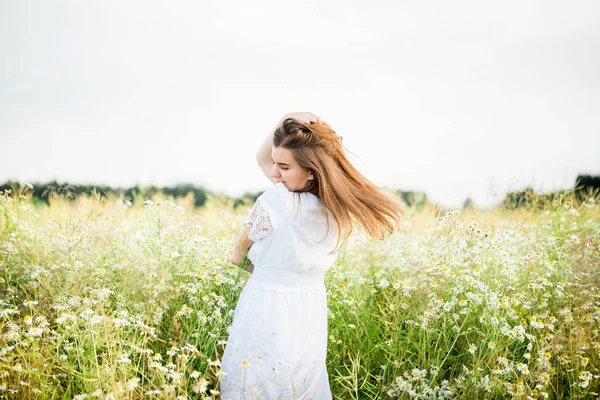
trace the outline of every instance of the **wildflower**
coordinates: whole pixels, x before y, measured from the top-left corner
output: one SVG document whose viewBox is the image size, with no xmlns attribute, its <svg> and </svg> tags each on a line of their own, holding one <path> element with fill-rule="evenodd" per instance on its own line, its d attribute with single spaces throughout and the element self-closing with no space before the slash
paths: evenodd
<svg viewBox="0 0 600 400">
<path fill-rule="evenodd" d="M 244 359 L 243 361 L 242 359 L 242 365 L 245 367 L 247 367 L 251 365 L 250 362 Z"/>
<path fill-rule="evenodd" d="M 131 361 L 128 354 L 122 354 L 116 361 L 120 363 L 127 364 L 131 363 Z"/>
<path fill-rule="evenodd" d="M 474 354 L 477 349 L 477 348 L 474 344 L 470 344 L 468 351 L 469 353 Z"/>
<path fill-rule="evenodd" d="M 15 341 L 19 339 L 20 335 L 18 331 L 8 331 L 4 336 L 4 338 L 8 341 Z"/>
<path fill-rule="evenodd" d="M 167 393 L 174 393 L 176 389 L 175 385 L 171 384 L 166 384 L 163 386 L 163 390 Z"/>
<path fill-rule="evenodd" d="M 200 372 L 199 372 L 195 370 L 190 374 L 190 378 L 193 378 L 194 379 L 199 377 L 200 376 Z"/>
<path fill-rule="evenodd" d="M 190 317 L 193 311 L 190 307 L 185 304 L 184 304 L 180 310 L 176 314 L 176 316 L 179 316 Z"/>
<path fill-rule="evenodd" d="M 217 359 L 213 361 L 210 359 L 208 359 L 208 362 L 209 366 L 219 366 L 221 365 L 221 361 Z"/>
<path fill-rule="evenodd" d="M 140 378 L 134 378 L 127 381 L 126 387 L 128 391 L 132 391 L 136 389 L 140 380 Z"/>
<path fill-rule="evenodd" d="M 10 315 L 18 313 L 18 311 L 17 309 L 5 308 L 1 310 L 0 311 L 0 317 L 6 317 Z"/>
<path fill-rule="evenodd" d="M 532 315 L 530 319 L 530 325 L 534 328 L 538 329 L 542 329 L 544 327 L 544 323 L 540 320 L 538 318 L 536 315 Z"/>
<path fill-rule="evenodd" d="M 219 378 L 224 376 L 228 374 L 227 373 L 220 369 L 216 372 L 216 376 L 219 377 Z"/>
<path fill-rule="evenodd" d="M 516 367 L 518 371 L 525 375 L 528 375 L 529 373 L 528 365 L 523 363 L 517 363 Z"/>
<path fill-rule="evenodd" d="M 197 383 L 192 386 L 192 389 L 194 393 L 202 393 L 206 392 L 208 384 L 208 383 L 205 378 L 201 378 Z"/>
<path fill-rule="evenodd" d="M 589 362 L 589 358 L 587 357 L 583 357 L 581 360 L 581 365 L 585 367 Z"/>
<path fill-rule="evenodd" d="M 169 371 L 168 376 L 174 381 L 179 381 L 183 378 L 183 374 L 174 370 L 170 370 L 172 371 Z"/>
<path fill-rule="evenodd" d="M 56 323 L 60 325 L 61 325 L 69 318 L 70 314 L 67 314 L 63 313 L 56 319 Z"/>
<path fill-rule="evenodd" d="M 175 347 L 173 347 L 165 353 L 170 356 L 175 356 L 178 349 Z"/>
<path fill-rule="evenodd" d="M 525 387 L 522 381 L 519 381 L 517 385 L 517 393 L 518 395 L 522 395 L 525 391 Z"/>
<path fill-rule="evenodd" d="M 34 337 L 38 337 L 42 335 L 44 330 L 38 327 L 33 327 L 29 329 L 27 333 L 27 336 Z"/>
<path fill-rule="evenodd" d="M 428 370 L 423 369 L 421 370 L 417 368 L 415 368 L 410 372 L 412 372 L 412 376 L 411 374 L 410 379 L 414 381 L 418 381 L 426 377 L 427 371 Z"/>
<path fill-rule="evenodd" d="M 583 388 L 589 387 L 588 386 L 592 378 L 592 374 L 590 372 L 586 371 L 582 371 L 579 376 L 579 379 L 582 381 L 579 385 Z"/>
<path fill-rule="evenodd" d="M 390 286 L 390 282 L 385 279 L 381 279 L 377 286 L 383 289 L 384 289 Z"/>
</svg>

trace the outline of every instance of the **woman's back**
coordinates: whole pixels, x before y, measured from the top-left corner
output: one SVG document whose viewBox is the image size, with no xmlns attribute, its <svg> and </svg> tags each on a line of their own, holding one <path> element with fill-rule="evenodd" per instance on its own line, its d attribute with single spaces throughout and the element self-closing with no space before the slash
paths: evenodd
<svg viewBox="0 0 600 400">
<path fill-rule="evenodd" d="M 278 183 L 260 196 L 245 222 L 253 225 L 248 238 L 255 241 L 250 249 L 248 256 L 255 268 L 272 269 L 283 269 L 298 273 L 322 276 L 335 261 L 337 253 L 329 254 L 335 247 L 337 239 L 337 227 L 329 212 L 323 207 L 317 197 L 309 193 L 290 192 L 282 183 Z M 327 216 L 329 220 L 329 232 L 327 232 Z"/>
</svg>

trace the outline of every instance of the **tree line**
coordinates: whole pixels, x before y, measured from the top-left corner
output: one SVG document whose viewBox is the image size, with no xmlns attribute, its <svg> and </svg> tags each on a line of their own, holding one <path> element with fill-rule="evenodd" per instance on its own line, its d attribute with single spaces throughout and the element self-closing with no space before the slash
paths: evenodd
<svg viewBox="0 0 600 400">
<path fill-rule="evenodd" d="M 578 175 L 576 179 L 575 185 L 572 190 L 561 190 L 549 193 L 540 194 L 536 194 L 533 188 L 529 187 L 522 190 L 507 192 L 501 206 L 505 208 L 528 208 L 537 205 L 542 206 L 556 204 L 556 202 L 563 199 L 567 196 L 572 196 L 573 201 L 584 202 L 589 198 L 597 199 L 600 194 L 600 176 L 584 175 Z"/>
<path fill-rule="evenodd" d="M 195 207 L 203 207 L 210 196 L 233 199 L 233 208 L 255 201 L 264 192 L 247 192 L 238 197 L 232 198 L 219 193 L 211 192 L 203 186 L 187 183 L 161 187 L 153 185 L 142 186 L 138 185 L 127 188 L 115 187 L 108 185 L 81 185 L 55 182 L 27 184 L 9 180 L 0 186 L 0 195 L 9 190 L 14 194 L 19 195 L 25 192 L 32 197 L 33 202 L 49 204 L 49 197 L 54 194 L 69 200 L 74 200 L 82 195 L 105 197 L 111 196 L 132 200 L 137 198 L 148 199 L 158 193 L 175 198 L 187 197 L 192 193 Z M 547 194 L 536 194 L 532 188 L 508 192 L 500 206 L 507 208 L 514 208 L 531 206 L 535 202 L 551 202 L 566 192 L 573 193 L 578 200 L 583 201 L 590 196 L 596 197 L 600 191 L 600 176 L 579 175 L 576 180 L 575 188 L 570 191 L 560 191 Z M 399 197 L 410 207 L 421 209 L 428 203 L 427 195 L 421 192 L 394 190 L 394 194 Z M 469 198 L 465 202 L 464 207 L 470 206 L 473 202 Z"/>
<path fill-rule="evenodd" d="M 25 192 L 32 197 L 33 202 L 49 204 L 50 196 L 56 195 L 68 200 L 74 200 L 83 195 L 103 197 L 113 196 L 130 200 L 137 198 L 148 199 L 159 193 L 176 198 L 180 198 L 193 195 L 195 207 L 203 207 L 210 196 L 232 199 L 234 208 L 255 201 L 264 191 L 247 192 L 238 197 L 233 198 L 222 194 L 213 192 L 200 185 L 196 185 L 187 183 L 161 187 L 153 185 L 142 186 L 138 185 L 127 188 L 115 187 L 108 185 L 72 184 L 55 182 L 27 184 L 9 180 L 0 186 L 0 195 L 8 190 L 12 193 L 18 195 Z M 394 194 L 401 197 L 407 205 L 421 207 L 427 203 L 427 197 L 424 193 L 418 192 L 395 190 Z"/>
</svg>

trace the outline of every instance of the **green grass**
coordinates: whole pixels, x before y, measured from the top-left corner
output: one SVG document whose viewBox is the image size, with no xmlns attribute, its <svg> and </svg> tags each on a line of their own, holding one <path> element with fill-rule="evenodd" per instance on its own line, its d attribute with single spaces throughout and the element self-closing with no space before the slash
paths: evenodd
<svg viewBox="0 0 600 400">
<path fill-rule="evenodd" d="M 451 212 L 437 218 L 431 205 L 420 211 L 408 210 L 403 231 L 383 241 L 370 240 L 357 231 L 350 237 L 326 277 L 329 305 L 328 369 L 334 399 L 437 398 L 591 398 L 599 391 L 600 342 L 599 338 L 600 310 L 600 208 L 595 199 L 580 203 L 567 194 L 550 204 L 533 202 L 527 209 L 485 211 Z M 235 304 L 249 274 L 228 263 L 232 245 L 248 207 L 233 211 L 232 203 L 213 198 L 200 210 L 192 208 L 190 199 L 176 201 L 157 198 L 145 204 L 139 199 L 130 207 L 114 198 L 82 197 L 73 202 L 54 196 L 49 206 L 34 205 L 28 197 L 3 194 L 0 200 L 0 397 L 25 399 L 94 398 L 217 398 L 221 357 Z"/>
</svg>

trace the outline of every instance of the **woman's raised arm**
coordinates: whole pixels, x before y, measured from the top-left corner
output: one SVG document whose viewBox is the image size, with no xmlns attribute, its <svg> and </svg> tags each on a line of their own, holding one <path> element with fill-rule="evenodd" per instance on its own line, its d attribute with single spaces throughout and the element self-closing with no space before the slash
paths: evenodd
<svg viewBox="0 0 600 400">
<path fill-rule="evenodd" d="M 278 181 L 270 176 L 273 166 L 273 161 L 271 155 L 272 147 L 274 132 L 281 123 L 285 117 L 278 122 L 278 123 L 275 127 L 265 139 L 258 151 L 256 155 L 256 160 L 259 166 L 263 172 L 272 183 L 276 184 Z"/>
</svg>

